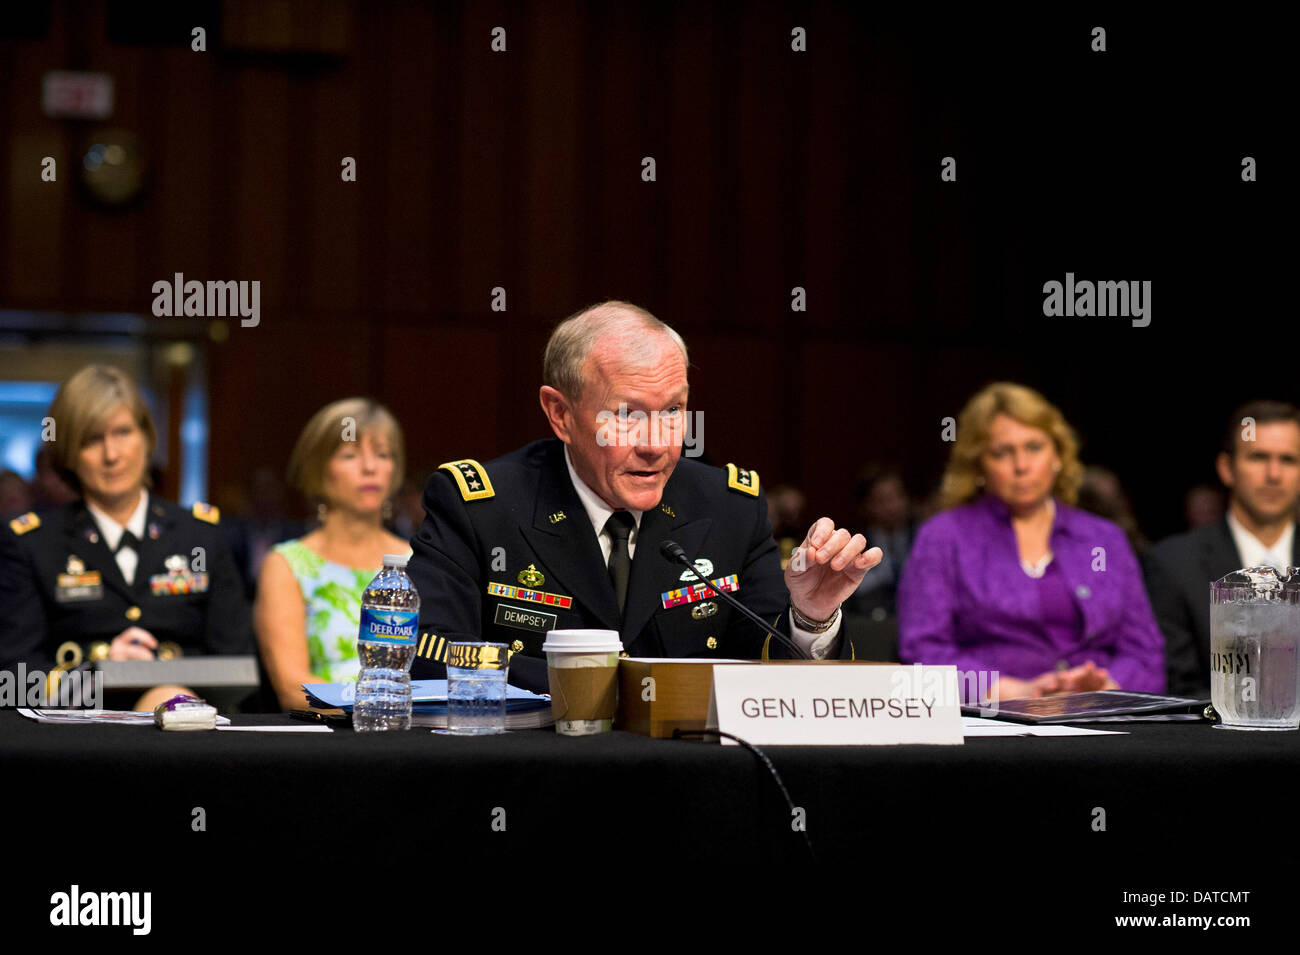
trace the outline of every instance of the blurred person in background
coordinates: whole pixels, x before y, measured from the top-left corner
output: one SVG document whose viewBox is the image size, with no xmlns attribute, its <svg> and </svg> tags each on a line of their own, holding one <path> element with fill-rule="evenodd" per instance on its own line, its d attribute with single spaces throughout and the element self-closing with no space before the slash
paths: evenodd
<svg viewBox="0 0 1300 955">
<path fill-rule="evenodd" d="M 399 537 L 408 540 L 417 533 L 424 517 L 423 500 L 423 485 L 409 477 L 403 484 L 397 496 L 390 528 Z"/>
<path fill-rule="evenodd" d="M 873 466 L 865 468 L 855 490 L 859 512 L 866 524 L 867 544 L 882 547 L 883 558 L 872 573 L 866 576 L 846 605 L 847 610 L 870 615 L 879 620 L 895 613 L 898 581 L 910 552 L 915 533 L 915 524 L 911 515 L 911 500 L 900 472 L 890 467 Z"/>
<path fill-rule="evenodd" d="M 1210 675 L 1210 636 L 1209 583 L 1237 569 L 1268 565 L 1284 574 L 1288 565 L 1300 565 L 1295 515 L 1300 498 L 1300 409 L 1287 402 L 1255 401 L 1238 407 L 1229 419 L 1215 463 L 1217 471 L 1230 496 L 1226 515 L 1216 521 L 1159 542 L 1146 555 L 1147 585 L 1160 628 L 1165 636 L 1170 692 L 1208 698 Z"/>
<path fill-rule="evenodd" d="M 1165 690 L 1163 643 L 1144 590 L 1138 563 L 1119 526 L 1073 507 L 1082 475 L 1075 436 L 1059 410 L 1030 388 L 1010 383 L 994 383 L 976 394 L 963 409 L 942 487 L 945 510 L 920 527 L 899 590 L 900 657 L 904 663 L 955 664 L 960 671 L 988 671 L 986 691 L 991 698 L 1008 699 L 1112 688 L 1157 692 Z"/>
<path fill-rule="evenodd" d="M 303 535 L 307 528 L 303 521 L 287 516 L 284 505 L 284 484 L 270 468 L 260 467 L 253 471 L 246 497 L 248 503 L 245 510 L 225 522 L 233 553 L 241 573 L 247 597 L 250 601 L 255 597 L 256 585 L 263 564 L 274 545 Z"/>
<path fill-rule="evenodd" d="M 0 520 L 7 521 L 32 509 L 33 499 L 29 486 L 22 476 L 12 470 L 6 469 L 0 472 Z"/>
<path fill-rule="evenodd" d="M 1213 524 L 1223 519 L 1226 513 L 1226 498 L 1222 488 L 1203 483 L 1195 485 L 1187 491 L 1184 500 L 1184 517 L 1187 529 L 1192 530 L 1207 525 Z"/>
<path fill-rule="evenodd" d="M 285 710 L 306 705 L 301 684 L 355 681 L 360 669 L 357 650 L 362 594 L 383 564 L 383 554 L 409 554 L 408 541 L 389 533 L 382 524 L 404 475 L 404 442 L 400 425 L 385 407 L 367 398 L 349 398 L 326 405 L 309 420 L 292 450 L 288 468 L 288 481 L 316 506 L 321 525 L 303 537 L 275 545 L 262 566 L 254 612 L 257 639 L 272 687 Z"/>
<path fill-rule="evenodd" d="M 1082 481 L 1078 493 L 1077 507 L 1113 522 L 1123 530 L 1133 551 L 1139 556 L 1149 547 L 1149 542 L 1138 526 L 1131 503 L 1116 474 L 1108 469 L 1098 466 L 1084 466 Z"/>
<path fill-rule="evenodd" d="M 774 485 L 767 494 L 767 508 L 774 535 L 780 550 L 782 570 L 788 566 L 793 551 L 802 540 L 806 526 L 803 515 L 806 505 L 806 498 L 802 491 L 789 485 Z"/>
<path fill-rule="evenodd" d="M 33 498 L 31 509 L 40 512 L 50 508 L 59 507 L 77 500 L 79 496 L 74 487 L 60 476 L 58 469 L 54 465 L 49 445 L 43 444 L 34 457 L 34 477 L 30 487 Z"/>
<path fill-rule="evenodd" d="M 60 386 L 48 413 L 57 430 L 49 446 L 51 464 L 79 496 L 63 506 L 13 519 L 0 534 L 0 668 L 21 662 L 31 669 L 71 668 L 85 660 L 148 660 L 191 653 L 242 654 L 253 652 L 250 619 L 236 567 L 218 527 L 217 509 L 198 502 L 189 511 L 150 493 L 149 461 L 157 441 L 152 417 L 134 381 L 118 368 L 94 364 L 80 370 Z M 135 709 L 149 709 L 185 688 L 159 685 L 136 700 Z"/>
</svg>

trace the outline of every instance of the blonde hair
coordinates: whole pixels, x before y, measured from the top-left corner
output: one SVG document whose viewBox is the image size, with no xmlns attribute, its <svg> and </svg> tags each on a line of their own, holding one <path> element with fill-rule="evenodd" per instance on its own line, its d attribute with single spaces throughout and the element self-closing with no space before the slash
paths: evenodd
<svg viewBox="0 0 1300 955">
<path fill-rule="evenodd" d="M 606 336 L 615 336 L 620 347 L 630 360 L 650 359 L 654 353 L 651 335 L 664 334 L 681 352 L 684 360 L 689 365 L 687 349 L 684 341 L 676 331 L 644 309 L 627 302 L 609 300 L 578 312 L 561 322 L 552 332 L 544 353 L 542 383 L 555 388 L 572 401 L 579 401 L 585 384 L 583 372 L 586 361 L 597 341 Z"/>
<path fill-rule="evenodd" d="M 1052 488 L 1052 495 L 1070 506 L 1076 502 L 1084 471 L 1078 457 L 1078 438 L 1060 411 L 1035 390 L 1015 383 L 999 382 L 987 386 L 970 399 L 961 412 L 957 424 L 957 437 L 940 487 L 941 509 L 959 507 L 971 501 L 981 492 L 983 483 L 982 456 L 987 446 L 991 422 L 999 414 L 1007 415 L 1023 425 L 1039 429 L 1047 433 L 1054 443 L 1061 465 Z"/>
<path fill-rule="evenodd" d="M 146 464 L 143 481 L 147 487 L 150 483 L 148 465 L 157 443 L 156 430 L 148 407 L 131 377 L 117 367 L 97 364 L 81 368 L 61 385 L 52 402 L 48 414 L 55 424 L 54 439 L 50 442 L 52 463 L 57 471 L 71 486 L 80 491 L 81 487 L 76 471 L 77 458 L 95 428 L 99 426 L 120 406 L 126 407 L 147 441 Z"/>
<path fill-rule="evenodd" d="M 343 442 L 346 429 L 358 440 L 367 433 L 380 433 L 387 439 L 394 466 L 387 496 L 395 494 L 404 481 L 404 443 L 401 428 L 395 417 L 382 405 L 370 399 L 357 397 L 335 401 L 320 409 L 309 421 L 297 439 L 290 456 L 287 471 L 287 480 L 309 500 L 325 500 L 325 477 L 330 460 Z"/>
</svg>

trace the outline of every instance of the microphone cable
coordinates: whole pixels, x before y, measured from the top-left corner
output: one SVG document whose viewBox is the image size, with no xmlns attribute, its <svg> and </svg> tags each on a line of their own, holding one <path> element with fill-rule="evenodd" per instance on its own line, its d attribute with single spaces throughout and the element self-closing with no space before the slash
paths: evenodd
<svg viewBox="0 0 1300 955">
<path fill-rule="evenodd" d="M 780 775 L 767 755 L 757 746 L 734 734 L 716 729 L 708 729 L 701 731 L 688 731 L 674 729 L 672 739 L 681 739 L 702 738 L 707 735 L 713 735 L 730 739 L 753 753 L 767 769 L 773 778 L 793 817 L 796 812 L 796 808 Z M 817 858 L 806 826 L 800 830 L 810 857 L 815 865 Z"/>
</svg>

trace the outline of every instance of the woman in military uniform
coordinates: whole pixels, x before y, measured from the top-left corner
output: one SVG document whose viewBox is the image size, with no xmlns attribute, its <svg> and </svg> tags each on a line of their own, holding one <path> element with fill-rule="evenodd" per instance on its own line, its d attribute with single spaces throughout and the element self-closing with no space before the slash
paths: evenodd
<svg viewBox="0 0 1300 955">
<path fill-rule="evenodd" d="M 80 499 L 38 515 L 32 512 L 12 520 L 0 536 L 0 669 L 24 663 L 29 670 L 68 670 L 87 659 L 148 660 L 192 653 L 251 654 L 251 620 L 233 560 L 218 530 L 216 508 L 197 502 L 190 511 L 154 496 L 149 489 L 148 465 L 157 440 L 150 413 L 132 379 L 117 368 L 94 364 L 79 371 L 62 385 L 50 408 L 49 445 L 57 470 L 78 489 Z M 158 686 L 139 699 L 136 708 L 147 709 L 181 689 Z"/>
</svg>

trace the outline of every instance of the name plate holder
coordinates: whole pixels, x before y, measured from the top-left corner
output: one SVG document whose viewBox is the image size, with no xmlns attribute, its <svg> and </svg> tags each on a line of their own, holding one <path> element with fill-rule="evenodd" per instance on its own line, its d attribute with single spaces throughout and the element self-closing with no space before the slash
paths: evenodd
<svg viewBox="0 0 1300 955">
<path fill-rule="evenodd" d="M 755 745 L 964 745 L 964 740 L 956 666 L 798 666 L 770 662 L 760 666 L 714 667 L 706 727 L 735 735 Z M 722 736 L 723 745 L 737 745 L 734 741 Z"/>
</svg>

